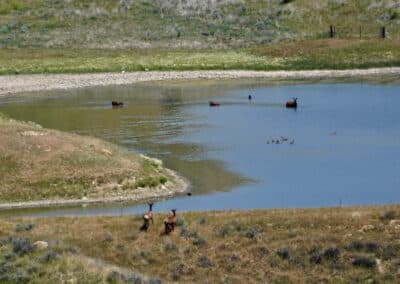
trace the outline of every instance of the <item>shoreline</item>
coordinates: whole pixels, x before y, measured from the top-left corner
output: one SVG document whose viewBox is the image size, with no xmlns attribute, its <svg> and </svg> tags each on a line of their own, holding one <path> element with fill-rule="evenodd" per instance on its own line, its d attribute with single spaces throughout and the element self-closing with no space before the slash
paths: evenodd
<svg viewBox="0 0 400 284">
<path fill-rule="evenodd" d="M 392 67 L 388 68 L 355 69 L 339 70 L 312 70 L 290 71 L 249 71 L 243 70 L 199 71 L 148 71 L 132 72 L 110 73 L 74 74 L 45 74 L 23 75 L 10 75 L 0 76 L 0 97 L 19 93 L 40 91 L 63 90 L 76 89 L 88 87 L 119 85 L 127 85 L 144 82 L 159 81 L 182 80 L 211 79 L 242 79 L 246 78 L 271 79 L 316 79 L 339 78 L 354 78 L 368 76 L 375 76 L 400 75 L 400 67 Z"/>
<path fill-rule="evenodd" d="M 126 202 L 141 202 L 154 199 L 168 198 L 186 194 L 190 192 L 190 183 L 174 171 L 166 168 L 165 169 L 168 173 L 174 177 L 175 185 L 174 183 L 173 189 L 169 188 L 165 188 L 161 189 L 157 188 L 152 188 L 150 191 L 149 188 L 143 188 L 137 189 L 135 194 L 131 194 L 124 196 L 113 197 L 95 198 L 69 199 L 42 200 L 36 201 L 16 202 L 0 203 L 0 210 L 26 209 L 31 208 L 55 207 L 87 205 L 119 203 Z"/>
</svg>

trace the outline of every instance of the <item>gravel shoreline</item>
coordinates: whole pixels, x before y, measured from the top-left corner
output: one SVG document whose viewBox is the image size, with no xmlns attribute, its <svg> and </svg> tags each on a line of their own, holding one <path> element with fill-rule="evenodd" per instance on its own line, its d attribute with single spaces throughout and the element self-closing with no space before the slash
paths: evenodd
<svg viewBox="0 0 400 284">
<path fill-rule="evenodd" d="M 216 71 L 158 71 L 136 72 L 106 73 L 80 74 L 64 74 L 12 75 L 0 76 L 0 96 L 12 95 L 17 93 L 37 91 L 64 90 L 97 86 L 120 85 L 125 85 L 143 82 L 173 80 L 215 79 L 261 78 L 270 79 L 313 79 L 336 78 L 351 78 L 367 76 L 375 76 L 400 75 L 400 67 L 392 67 L 390 68 L 380 68 L 362 69 L 340 70 L 278 71 L 252 71 L 238 70 Z"/>
</svg>

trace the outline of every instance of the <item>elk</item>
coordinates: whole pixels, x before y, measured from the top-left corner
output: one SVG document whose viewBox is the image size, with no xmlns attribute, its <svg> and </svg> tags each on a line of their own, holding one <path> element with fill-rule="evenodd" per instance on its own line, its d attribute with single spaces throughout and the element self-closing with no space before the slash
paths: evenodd
<svg viewBox="0 0 400 284">
<path fill-rule="evenodd" d="M 176 218 L 177 220 L 176 213 L 176 209 L 172 209 L 171 211 L 173 215 L 168 216 L 164 221 L 165 229 L 165 233 L 166 235 L 173 231 L 176 225 Z"/>
<path fill-rule="evenodd" d="M 141 231 L 147 231 L 150 225 L 150 219 L 153 225 L 154 223 L 153 217 L 153 213 L 152 209 L 153 203 L 149 203 L 149 209 L 147 213 L 143 215 L 143 219 L 144 223 L 143 224 L 140 228 Z"/>
<path fill-rule="evenodd" d="M 112 106 L 117 107 L 121 107 L 125 104 L 123 102 L 119 101 L 113 101 L 111 102 Z"/>
<path fill-rule="evenodd" d="M 209 106 L 212 107 L 216 106 L 220 106 L 220 103 L 213 101 L 209 101 Z"/>
<path fill-rule="evenodd" d="M 286 108 L 297 108 L 297 98 L 292 98 L 292 100 L 286 102 Z"/>
</svg>

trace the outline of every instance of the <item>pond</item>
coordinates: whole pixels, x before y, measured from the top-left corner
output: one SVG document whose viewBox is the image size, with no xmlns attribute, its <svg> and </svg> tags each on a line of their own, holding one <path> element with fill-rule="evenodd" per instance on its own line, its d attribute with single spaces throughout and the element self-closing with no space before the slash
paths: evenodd
<svg viewBox="0 0 400 284">
<path fill-rule="evenodd" d="M 204 81 L 143 84 L 128 86 L 93 88 L 36 95 L 8 97 L 0 100 L 0 111 L 16 119 L 34 121 L 45 127 L 81 134 L 95 136 L 118 144 L 127 150 L 141 153 L 164 160 L 166 166 L 178 172 L 192 182 L 192 196 L 175 198 L 158 202 L 155 207 L 156 211 L 167 211 L 172 208 L 180 210 L 209 210 L 312 207 L 400 203 L 400 111 L 400 84 L 379 84 L 364 82 L 278 82 L 238 80 L 233 81 Z M 34 210 L 32 214 L 47 216 L 79 214 L 83 215 L 100 214 L 130 214 L 144 210 L 144 205 L 125 204 L 121 205 L 97 206 Z M 284 103 L 293 97 L 298 97 L 299 106 L 296 110 L 285 108 Z M 112 99 L 125 102 L 124 108 L 111 108 Z M 211 107 L 207 103 L 211 100 L 220 102 L 220 107 Z M 247 100 L 250 93 L 253 100 Z"/>
</svg>

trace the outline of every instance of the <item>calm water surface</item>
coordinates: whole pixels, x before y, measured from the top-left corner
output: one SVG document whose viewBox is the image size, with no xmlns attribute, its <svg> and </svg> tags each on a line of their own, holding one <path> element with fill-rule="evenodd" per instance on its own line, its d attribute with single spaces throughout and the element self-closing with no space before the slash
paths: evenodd
<svg viewBox="0 0 400 284">
<path fill-rule="evenodd" d="M 95 136 L 119 144 L 126 149 L 162 159 L 167 167 L 174 169 L 190 180 L 193 185 L 193 195 L 189 197 L 173 198 L 156 204 L 157 211 L 166 211 L 172 208 L 180 210 L 203 210 L 305 207 L 400 203 L 400 84 L 338 83 L 286 83 L 276 84 L 246 81 L 227 82 L 211 82 L 162 84 L 99 88 L 65 92 L 56 92 L 33 98 L 22 96 L 0 100 L 0 112 L 4 112 L 17 119 L 34 121 L 48 128 Z M 32 214 L 48 215 L 93 214 L 127 214 L 143 211 L 145 205 L 116 205 L 95 207 L 36 210 Z M 285 109 L 284 102 L 294 96 L 299 98 L 298 110 Z M 127 105 L 123 108 L 114 109 L 110 107 L 110 100 L 121 100 Z M 221 106 L 212 108 L 207 105 L 209 100 L 219 101 Z M 246 99 L 249 94 L 254 95 L 251 103 Z"/>
</svg>

